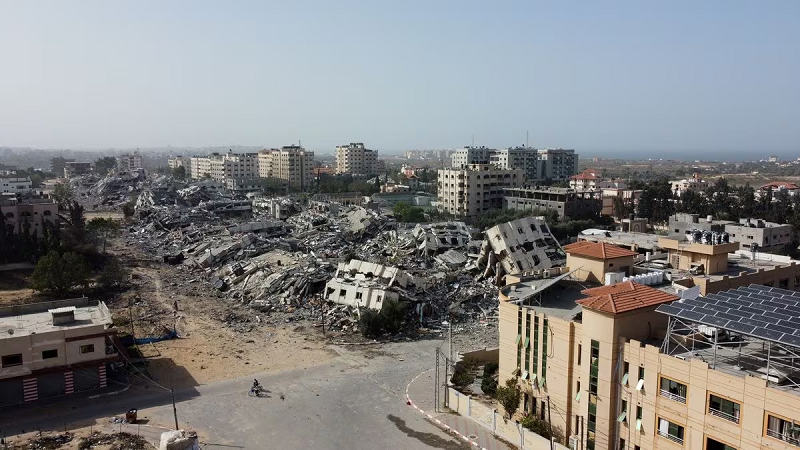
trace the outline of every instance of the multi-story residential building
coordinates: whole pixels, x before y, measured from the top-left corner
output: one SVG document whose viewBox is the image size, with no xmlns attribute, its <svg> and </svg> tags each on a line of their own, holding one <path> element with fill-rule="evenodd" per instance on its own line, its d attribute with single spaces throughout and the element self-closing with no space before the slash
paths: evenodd
<svg viewBox="0 0 800 450">
<path fill-rule="evenodd" d="M 14 198 L 0 201 L 0 212 L 4 217 L 4 223 L 7 229 L 17 233 L 22 233 L 27 229 L 33 234 L 35 231 L 38 237 L 43 237 L 44 227 L 51 226 L 57 226 L 59 221 L 58 216 L 58 205 L 54 200 L 47 198 Z"/>
<path fill-rule="evenodd" d="M 91 162 L 80 162 L 70 161 L 64 163 L 64 167 L 63 171 L 64 177 L 68 179 L 76 176 L 80 176 L 90 174 L 92 171 L 92 166 Z"/>
<path fill-rule="evenodd" d="M 602 208 L 602 200 L 599 191 L 586 191 L 580 192 L 566 188 L 552 188 L 545 187 L 532 189 L 524 188 L 518 188 L 504 189 L 504 208 L 516 210 L 549 210 L 556 211 L 561 219 L 568 217 L 574 220 L 591 219 L 599 218 Z"/>
<path fill-rule="evenodd" d="M 701 297 L 687 289 L 679 303 L 677 295 L 630 281 L 588 288 L 585 281 L 570 281 L 566 279 L 525 279 L 500 289 L 500 357 L 499 382 L 515 377 L 522 391 L 520 411 L 550 421 L 554 430 L 559 430 L 573 449 L 690 449 L 723 450 L 790 449 L 800 447 L 800 385 L 795 381 L 799 371 L 792 359 L 799 349 L 800 296 L 793 291 L 753 285 Z M 594 278 L 604 279 L 600 272 Z"/>
<path fill-rule="evenodd" d="M 468 146 L 463 148 L 455 150 L 450 156 L 451 158 L 451 168 L 456 169 L 462 169 L 475 164 L 489 164 L 491 160 L 491 156 L 495 149 L 491 149 L 483 146 L 478 147 Z"/>
<path fill-rule="evenodd" d="M 671 181 L 671 188 L 672 192 L 676 195 L 681 195 L 687 191 L 701 191 L 705 190 L 708 186 L 708 181 L 701 179 L 698 173 L 694 173 L 692 179 L 685 179 L 677 181 Z"/>
<path fill-rule="evenodd" d="M 586 169 L 580 173 L 570 177 L 570 187 L 577 190 L 615 189 L 625 189 L 626 183 L 621 180 L 607 180 L 602 177 L 599 172 L 594 169 Z"/>
<path fill-rule="evenodd" d="M 130 154 L 124 154 L 117 157 L 117 166 L 118 170 L 123 171 L 129 172 L 134 170 L 143 168 L 143 160 L 141 155 L 137 152 Z"/>
<path fill-rule="evenodd" d="M 348 174 L 359 177 L 366 177 L 373 176 L 381 172 L 381 166 L 378 157 L 378 151 L 367 149 L 363 143 L 350 143 L 349 145 L 336 146 L 336 174 Z"/>
<path fill-rule="evenodd" d="M 67 162 L 75 162 L 75 159 L 68 159 L 61 157 L 56 157 L 51 159 L 51 172 L 55 173 L 58 178 L 64 175 L 65 166 Z"/>
<path fill-rule="evenodd" d="M 543 180 L 562 181 L 566 181 L 577 172 L 579 155 L 572 149 L 539 149 L 538 152 L 540 161 L 539 172 L 534 180 L 538 181 Z"/>
<path fill-rule="evenodd" d="M 192 179 L 196 179 L 211 178 L 211 159 L 213 155 L 205 156 L 198 156 L 196 155 L 189 158 L 189 171 Z M 217 156 L 220 154 L 213 154 Z"/>
<path fill-rule="evenodd" d="M 443 169 L 437 171 L 438 175 L 438 209 L 462 217 L 475 217 L 482 213 L 495 209 L 501 209 L 503 205 L 503 189 L 522 187 L 524 176 L 522 170 L 516 169 L 512 170 L 498 169 L 486 164 L 473 164 L 461 169 Z"/>
<path fill-rule="evenodd" d="M 180 167 L 184 167 L 188 169 L 189 164 L 190 165 L 189 158 L 180 155 L 175 156 L 168 157 L 168 168 L 173 169 Z"/>
<path fill-rule="evenodd" d="M 757 246 L 757 250 L 767 252 L 781 249 L 792 242 L 794 231 L 792 226 L 788 224 L 780 224 L 757 219 L 751 219 L 748 218 L 739 220 L 739 224 L 729 224 L 725 225 L 725 232 L 729 233 L 731 239 L 740 243 L 742 249 L 752 250 L 755 243 Z"/>
<path fill-rule="evenodd" d="M 545 179 L 539 179 L 538 175 L 541 171 L 541 167 L 543 163 L 537 149 L 530 147 L 511 147 L 503 149 L 493 150 L 490 156 L 490 163 L 498 168 L 509 169 L 519 169 L 523 170 L 527 183 L 533 183 L 543 181 Z"/>
<path fill-rule="evenodd" d="M 105 387 L 107 364 L 115 360 L 118 354 L 114 341 L 116 329 L 112 327 L 112 316 L 104 303 L 81 298 L 77 299 L 12 306 L 0 309 L 0 406 L 5 406 Z"/>
<path fill-rule="evenodd" d="M 27 194 L 31 192 L 32 188 L 32 183 L 29 177 L 0 177 L 0 193 L 6 194 L 10 193 L 15 194 Z"/>
<path fill-rule="evenodd" d="M 258 153 L 258 176 L 262 178 L 276 178 L 287 181 L 290 185 L 302 189 L 310 188 L 313 184 L 314 176 L 314 153 L 299 146 L 285 146 L 280 149 L 267 149 L 263 150 Z"/>
<path fill-rule="evenodd" d="M 210 161 L 210 166 L 211 178 L 216 181 L 223 182 L 227 179 L 239 179 L 258 178 L 258 153 L 237 153 L 229 152 L 225 154 L 213 154 L 209 157 Z"/>
</svg>

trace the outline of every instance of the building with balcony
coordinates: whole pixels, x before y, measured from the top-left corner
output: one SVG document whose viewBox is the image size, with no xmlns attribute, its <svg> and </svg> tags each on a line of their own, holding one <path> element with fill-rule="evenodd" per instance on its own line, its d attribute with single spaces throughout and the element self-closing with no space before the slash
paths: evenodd
<svg viewBox="0 0 800 450">
<path fill-rule="evenodd" d="M 473 164 L 461 169 L 442 169 L 437 171 L 438 193 L 437 191 L 438 209 L 460 217 L 475 217 L 482 213 L 503 207 L 505 188 L 518 188 L 522 186 L 524 175 L 521 169 L 508 170 L 495 168 L 487 164 Z"/>
<path fill-rule="evenodd" d="M 299 146 L 285 146 L 279 149 L 267 149 L 263 150 L 258 153 L 258 176 L 262 178 L 275 178 L 283 180 L 295 188 L 304 189 L 310 188 L 314 182 L 314 152 L 309 151 Z"/>
<path fill-rule="evenodd" d="M 92 173 L 92 166 L 91 162 L 81 162 L 69 161 L 64 163 L 63 176 L 67 179 L 78 176 L 87 175 Z"/>
<path fill-rule="evenodd" d="M 591 219 L 598 219 L 602 210 L 602 200 L 600 191 L 585 191 L 579 192 L 573 189 L 565 188 L 542 187 L 540 188 L 516 188 L 504 189 L 504 208 L 515 210 L 527 210 L 531 211 L 542 210 L 555 211 L 560 219 L 567 217 L 574 220 Z"/>
<path fill-rule="evenodd" d="M 679 196 L 688 191 L 704 191 L 709 186 L 707 181 L 700 178 L 699 173 L 694 173 L 692 178 L 675 181 L 670 182 L 672 191 L 675 195 Z"/>
<path fill-rule="evenodd" d="M 792 226 L 788 224 L 780 224 L 766 221 L 759 219 L 752 219 L 747 218 L 740 219 L 738 224 L 734 223 L 729 223 L 725 225 L 725 232 L 729 233 L 731 239 L 739 242 L 742 250 L 755 250 L 764 252 L 768 252 L 782 249 L 793 240 L 794 231 Z"/>
<path fill-rule="evenodd" d="M 587 169 L 577 174 L 570 177 L 570 188 L 571 188 L 581 191 L 586 190 L 609 189 L 626 189 L 626 183 L 621 180 L 607 180 L 602 177 L 599 171 L 592 169 Z"/>
<path fill-rule="evenodd" d="M 112 316 L 104 303 L 82 298 L 77 299 L 13 306 L 0 309 L 0 406 L 6 406 L 106 387 L 107 364 L 117 359 L 117 347 L 114 341 L 117 329 L 112 328 Z"/>
<path fill-rule="evenodd" d="M 190 170 L 188 166 L 190 165 L 189 158 L 179 155 L 176 156 L 172 156 L 168 158 L 168 167 L 171 169 L 175 169 L 179 167 L 184 167 L 188 170 Z"/>
<path fill-rule="evenodd" d="M 800 351 L 800 293 L 755 285 L 698 298 L 697 292 L 685 291 L 682 298 L 666 291 L 630 282 L 585 289 L 585 282 L 571 281 L 569 274 L 553 279 L 525 279 L 500 289 L 500 338 L 499 383 L 514 377 L 522 391 L 520 413 L 550 420 L 553 427 L 566 437 L 571 448 L 591 450 L 694 449 L 719 450 L 794 449 L 800 447 L 800 380 L 795 359 Z"/>
<path fill-rule="evenodd" d="M 137 152 L 117 156 L 117 169 L 121 171 L 129 172 L 134 170 L 143 168 L 143 159 L 141 155 Z"/>
<path fill-rule="evenodd" d="M 350 143 L 349 145 L 336 146 L 336 174 L 349 174 L 358 177 L 370 177 L 381 173 L 381 169 L 382 165 L 378 159 L 378 151 L 367 149 L 363 143 Z"/>
<path fill-rule="evenodd" d="M 490 160 L 492 155 L 496 150 L 482 146 L 478 147 L 468 146 L 463 148 L 455 150 L 450 156 L 451 160 L 451 168 L 456 169 L 463 169 L 471 165 L 478 164 L 490 164 Z"/>
<path fill-rule="evenodd" d="M 566 181 L 577 172 L 579 156 L 573 149 L 559 149 L 539 149 L 537 150 L 541 164 L 540 162 L 539 172 L 533 180 L 534 181 L 552 180 L 553 181 Z"/>
</svg>

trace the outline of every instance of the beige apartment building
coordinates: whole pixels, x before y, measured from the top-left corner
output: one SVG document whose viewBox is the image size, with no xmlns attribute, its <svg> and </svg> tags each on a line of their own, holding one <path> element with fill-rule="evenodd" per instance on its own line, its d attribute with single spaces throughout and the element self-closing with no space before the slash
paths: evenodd
<svg viewBox="0 0 800 450">
<path fill-rule="evenodd" d="M 124 154 L 117 157 L 117 168 L 121 171 L 130 171 L 143 168 L 143 159 L 141 155 L 138 151 L 130 154 Z"/>
<path fill-rule="evenodd" d="M 378 159 L 378 151 L 367 149 L 363 143 L 350 143 L 349 145 L 336 146 L 336 174 L 349 174 L 354 176 L 365 177 L 374 176 L 380 172 L 381 165 Z"/>
<path fill-rule="evenodd" d="M 519 411 L 548 420 L 572 449 L 662 449 L 743 450 L 800 448 L 800 388 L 796 360 L 800 354 L 800 292 L 753 285 L 700 297 L 695 290 L 684 291 L 682 300 L 673 293 L 628 281 L 606 286 L 588 287 L 587 282 L 574 279 L 572 272 L 554 279 L 524 279 L 500 289 L 500 383 L 516 377 L 523 393 Z"/>
<path fill-rule="evenodd" d="M 112 316 L 104 303 L 82 298 L 0 308 L 0 407 L 99 388 L 106 386 L 106 364 L 117 359 L 118 354 L 114 340 L 116 329 L 112 328 Z"/>
<path fill-rule="evenodd" d="M 291 145 L 293 146 L 285 146 L 279 149 L 267 149 L 263 150 L 258 153 L 258 176 L 261 178 L 276 178 L 287 181 L 291 186 L 303 189 L 309 188 L 313 185 L 314 179 L 313 169 L 314 163 L 314 152 L 306 150 L 303 147 Z"/>
<path fill-rule="evenodd" d="M 502 209 L 504 200 L 504 188 L 520 188 L 524 182 L 524 172 L 520 169 L 499 169 L 487 164 L 473 164 L 461 169 L 444 169 L 438 170 L 438 209 L 460 217 L 475 217 L 482 213 L 495 209 Z"/>
<path fill-rule="evenodd" d="M 58 206 L 56 202 L 49 198 L 11 198 L 13 199 L 0 200 L 0 212 L 4 217 L 4 222 L 7 229 L 17 233 L 23 233 L 26 228 L 32 233 L 36 232 L 37 236 L 41 238 L 43 236 L 44 228 L 48 226 L 55 226 L 59 223 L 58 214 Z"/>
<path fill-rule="evenodd" d="M 92 162 L 79 162 L 71 161 L 64 164 L 64 178 L 68 179 L 73 177 L 85 175 L 92 173 Z"/>
</svg>

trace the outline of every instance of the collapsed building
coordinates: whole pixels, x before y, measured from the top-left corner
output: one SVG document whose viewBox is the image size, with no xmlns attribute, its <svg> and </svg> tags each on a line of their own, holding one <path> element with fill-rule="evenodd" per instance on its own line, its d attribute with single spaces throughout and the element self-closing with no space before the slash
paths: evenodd
<svg viewBox="0 0 800 450">
<path fill-rule="evenodd" d="M 354 307 L 364 307 L 377 310 L 381 310 L 385 301 L 390 300 L 400 300 L 402 294 L 395 288 L 405 288 L 412 283 L 412 279 L 407 273 L 394 267 L 390 267 L 354 259 L 347 263 L 340 263 L 334 276 L 326 285 L 325 300 Z"/>
<path fill-rule="evenodd" d="M 523 275 L 539 270 L 562 266 L 566 263 L 566 254 L 558 242 L 552 235 L 544 217 L 526 217 L 520 219 L 495 226 L 486 231 L 486 239 L 483 244 L 478 262 L 480 267 L 484 267 L 484 276 L 494 275 L 497 283 L 501 281 L 502 275 Z"/>
</svg>

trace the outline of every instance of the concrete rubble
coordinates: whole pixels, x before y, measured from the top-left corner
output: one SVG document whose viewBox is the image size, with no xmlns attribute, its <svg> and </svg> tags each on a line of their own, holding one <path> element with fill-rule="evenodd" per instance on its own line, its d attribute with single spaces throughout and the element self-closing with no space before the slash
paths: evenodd
<svg viewBox="0 0 800 450">
<path fill-rule="evenodd" d="M 481 233 L 460 222 L 424 224 L 398 224 L 392 215 L 380 210 L 322 200 L 308 200 L 301 197 L 252 198 L 229 196 L 209 183 L 169 184 L 166 190 L 161 189 L 166 180 L 142 182 L 137 180 L 134 189 L 139 191 L 136 207 L 137 220 L 126 232 L 127 243 L 140 247 L 167 264 L 181 265 L 182 278 L 173 281 L 190 296 L 205 294 L 237 308 L 219 319 L 238 331 L 246 332 L 263 323 L 297 323 L 305 321 L 340 332 L 358 331 L 359 308 L 380 309 L 384 301 L 393 298 L 409 304 L 407 323 L 435 332 L 442 332 L 442 322 L 452 319 L 458 328 L 490 328 L 497 327 L 497 274 L 512 274 L 564 264 L 565 254 L 550 233 L 543 218 L 528 218 L 491 228 L 485 241 Z M 495 238 L 513 232 L 513 237 Z M 242 314 L 242 306 L 251 313 Z"/>
</svg>

